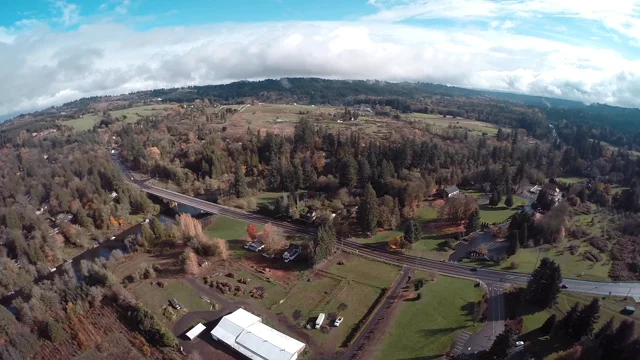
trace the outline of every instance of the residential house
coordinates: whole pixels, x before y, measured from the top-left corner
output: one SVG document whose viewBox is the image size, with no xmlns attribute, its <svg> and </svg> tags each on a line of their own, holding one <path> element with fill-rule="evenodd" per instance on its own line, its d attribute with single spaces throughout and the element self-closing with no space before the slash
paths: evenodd
<svg viewBox="0 0 640 360">
<path fill-rule="evenodd" d="M 458 186 L 449 186 L 445 188 L 442 193 L 444 198 L 448 198 L 456 195 L 460 193 L 460 190 L 456 187 Z"/>
</svg>

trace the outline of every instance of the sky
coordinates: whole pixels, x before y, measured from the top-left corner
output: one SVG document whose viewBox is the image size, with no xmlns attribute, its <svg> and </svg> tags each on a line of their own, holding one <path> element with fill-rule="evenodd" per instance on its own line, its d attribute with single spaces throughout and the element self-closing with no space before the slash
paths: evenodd
<svg viewBox="0 0 640 360">
<path fill-rule="evenodd" d="M 393 81 L 426 81 L 473 88 L 513 92 L 640 108 L 640 0 L 248 0 L 30 0 L 3 0 L 0 16 L 0 118 L 41 109 L 87 96 L 112 95 L 154 88 L 225 83 L 233 81 L 297 76 L 342 79 L 375 79 Z"/>
</svg>

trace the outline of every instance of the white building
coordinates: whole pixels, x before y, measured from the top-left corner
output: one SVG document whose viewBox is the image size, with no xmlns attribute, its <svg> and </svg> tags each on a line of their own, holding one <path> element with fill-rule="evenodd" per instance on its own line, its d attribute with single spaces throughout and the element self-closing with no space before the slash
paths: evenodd
<svg viewBox="0 0 640 360">
<path fill-rule="evenodd" d="M 203 332 L 206 328 L 202 323 L 199 323 L 186 333 L 186 336 L 190 339 L 188 340 L 193 340 Z"/>
<path fill-rule="evenodd" d="M 239 309 L 234 312 L 223 317 L 219 323 L 211 332 L 213 339 L 219 341 L 223 342 L 250 359 L 255 360 L 296 360 L 305 348 L 305 344 L 286 335 L 262 323 L 262 319 L 242 309 Z"/>
</svg>

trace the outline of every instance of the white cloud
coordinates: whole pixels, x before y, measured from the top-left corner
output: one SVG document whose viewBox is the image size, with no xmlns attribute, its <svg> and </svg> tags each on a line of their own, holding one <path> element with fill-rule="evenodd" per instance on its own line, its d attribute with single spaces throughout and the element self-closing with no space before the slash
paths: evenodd
<svg viewBox="0 0 640 360">
<path fill-rule="evenodd" d="M 56 1 L 54 4 L 58 11 L 61 13 L 60 16 L 57 20 L 67 26 L 73 25 L 79 22 L 79 14 L 80 10 L 78 6 L 72 3 L 68 3 L 65 1 Z"/>
<path fill-rule="evenodd" d="M 123 0 L 116 6 L 115 11 L 116 12 L 122 15 L 127 14 L 128 11 L 131 4 L 130 0 Z"/>
<path fill-rule="evenodd" d="M 377 0 L 376 5 L 384 7 L 374 14 L 364 17 L 363 20 L 396 22 L 408 19 L 453 19 L 462 21 L 475 20 L 485 20 L 490 21 L 497 18 L 512 17 L 518 17 L 529 18 L 534 17 L 582 19 L 597 23 L 626 37 L 633 41 L 640 41 L 640 0 L 593 1 L 575 0 L 427 0 Z"/>
<path fill-rule="evenodd" d="M 313 76 L 330 78 L 426 81 L 471 87 L 555 96 L 588 102 L 606 102 L 627 106 L 640 106 L 640 60 L 626 58 L 613 50 L 599 49 L 504 32 L 500 30 L 431 29 L 397 24 L 362 22 L 295 22 L 248 24 L 227 24 L 193 27 L 158 28 L 142 33 L 121 25 L 103 22 L 98 24 L 81 26 L 76 31 L 64 33 L 42 28 L 17 34 L 11 43 L 0 42 L 0 77 L 4 81 L 0 91 L 0 116 L 18 111 L 25 112 L 92 95 L 113 94 L 153 88 L 229 82 L 234 80 L 276 78 L 286 76 Z"/>
</svg>

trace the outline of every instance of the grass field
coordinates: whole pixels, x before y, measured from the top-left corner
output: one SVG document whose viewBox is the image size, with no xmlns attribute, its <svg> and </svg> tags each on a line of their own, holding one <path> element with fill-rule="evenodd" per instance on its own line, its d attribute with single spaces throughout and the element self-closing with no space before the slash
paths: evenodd
<svg viewBox="0 0 640 360">
<path fill-rule="evenodd" d="M 96 125 L 100 118 L 98 115 L 86 114 L 82 118 L 70 120 L 62 122 L 63 125 L 72 127 L 76 132 L 78 132 L 92 129 L 94 125 Z"/>
<path fill-rule="evenodd" d="M 382 288 L 389 286 L 395 279 L 400 271 L 399 267 L 381 262 L 373 261 L 363 257 L 352 255 L 343 256 L 344 265 L 335 264 L 329 268 L 329 272 L 346 278 L 352 280 L 362 282 L 371 286 Z"/>
<path fill-rule="evenodd" d="M 167 284 L 166 288 L 161 288 L 155 284 L 151 285 L 149 281 L 142 281 L 128 288 L 134 294 L 136 298 L 144 304 L 146 308 L 155 313 L 161 319 L 168 320 L 162 313 L 162 306 L 169 306 L 169 300 L 174 298 L 185 306 L 188 311 L 205 311 L 210 309 L 210 304 L 201 299 L 200 294 L 187 283 L 177 280 L 164 280 Z"/>
<path fill-rule="evenodd" d="M 557 181 L 569 184 L 573 184 L 581 182 L 583 182 L 587 179 L 584 178 L 576 177 L 559 177 L 561 178 L 556 178 Z"/>
<path fill-rule="evenodd" d="M 143 106 L 139 106 L 127 109 L 118 110 L 110 111 L 111 116 L 114 118 L 121 118 L 126 115 L 125 123 L 132 123 L 137 121 L 143 116 L 147 116 L 152 115 L 158 113 L 164 113 L 164 111 L 174 106 L 175 105 L 147 105 Z"/>
<path fill-rule="evenodd" d="M 247 234 L 247 223 L 243 221 L 219 215 L 216 216 L 211 225 L 210 225 L 203 231 L 210 237 L 220 238 L 227 241 L 231 255 L 236 258 L 240 258 L 252 254 L 243 248 Z M 258 231 L 262 231 L 264 225 L 255 224 Z"/>
<path fill-rule="evenodd" d="M 387 242 L 391 239 L 398 236 L 403 235 L 404 231 L 404 224 L 401 224 L 396 230 L 380 232 L 370 238 L 354 238 L 354 240 L 363 243 L 374 243 Z M 427 206 L 425 206 L 416 212 L 415 219 L 418 223 L 423 229 L 423 235 L 429 235 L 424 231 L 429 221 L 432 221 L 438 218 L 439 213 L 439 209 Z M 417 246 L 418 243 L 413 246 Z"/>
<path fill-rule="evenodd" d="M 473 324 L 473 304 L 481 299 L 483 292 L 480 288 L 476 288 L 473 281 L 459 279 L 440 276 L 433 282 L 428 282 L 420 291 L 422 299 L 418 301 L 407 301 L 399 304 L 400 310 L 393 326 L 385 337 L 377 358 L 381 360 L 404 359 L 435 359 L 443 357 L 450 348 L 457 334 L 463 330 L 474 332 L 481 328 L 483 324 Z M 425 273 L 417 272 L 415 277 L 427 277 Z"/>
<path fill-rule="evenodd" d="M 585 250 L 597 251 L 585 243 L 581 243 L 580 252 L 576 255 L 572 255 L 566 249 L 567 243 L 557 248 L 547 245 L 536 248 L 520 248 L 516 254 L 509 257 L 506 261 L 501 264 L 490 262 L 482 262 L 468 261 L 481 267 L 506 270 L 510 263 L 514 262 L 518 265 L 517 269 L 509 271 L 524 273 L 529 273 L 534 269 L 536 262 L 544 257 L 548 257 L 560 265 L 563 277 L 568 278 L 595 281 L 609 281 L 608 273 L 610 268 L 609 255 L 603 254 L 604 260 L 598 263 L 593 263 L 582 258 L 581 253 Z M 539 255 L 538 249 L 542 250 Z"/>
<path fill-rule="evenodd" d="M 504 222 L 510 216 L 514 214 L 519 211 L 517 207 L 521 205 L 525 205 L 528 203 L 527 199 L 516 195 L 517 196 L 513 196 L 513 206 L 510 208 L 508 208 L 502 204 L 498 205 L 500 206 L 493 207 L 487 204 L 480 205 L 480 214 L 481 222 L 486 222 L 490 224 L 497 223 L 499 224 Z M 503 199 L 504 202 L 504 196 Z"/>
<path fill-rule="evenodd" d="M 437 127 L 447 128 L 449 125 L 469 129 L 474 132 L 481 133 L 485 132 L 490 135 L 496 135 L 498 131 L 498 127 L 496 125 L 473 120 L 459 118 L 455 119 L 450 117 L 444 118 L 440 115 L 416 113 L 408 114 L 409 119 L 421 120 L 428 124 L 431 124 Z M 509 128 L 503 128 L 504 131 L 509 131 Z"/>
</svg>

